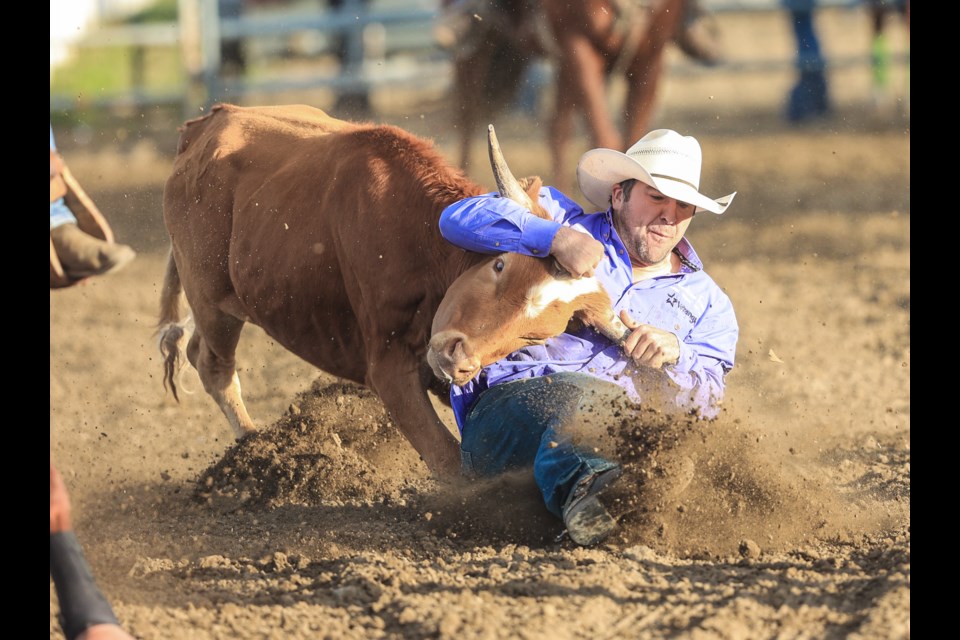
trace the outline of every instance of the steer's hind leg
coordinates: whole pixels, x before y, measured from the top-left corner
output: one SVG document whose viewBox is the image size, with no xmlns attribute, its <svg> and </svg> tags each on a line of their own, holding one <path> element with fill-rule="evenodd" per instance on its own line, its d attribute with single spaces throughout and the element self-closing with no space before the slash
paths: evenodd
<svg viewBox="0 0 960 640">
<path fill-rule="evenodd" d="M 235 355 L 244 322 L 220 311 L 210 309 L 198 314 L 195 309 L 194 316 L 196 328 L 187 347 L 187 357 L 197 370 L 205 390 L 216 402 L 228 420 L 237 439 L 255 430 L 255 426 L 246 409 L 242 399 L 239 379 L 236 369 Z"/>
</svg>

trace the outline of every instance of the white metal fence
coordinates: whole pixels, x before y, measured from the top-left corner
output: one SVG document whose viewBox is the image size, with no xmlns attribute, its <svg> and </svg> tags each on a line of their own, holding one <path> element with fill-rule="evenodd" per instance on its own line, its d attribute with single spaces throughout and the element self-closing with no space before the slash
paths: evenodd
<svg viewBox="0 0 960 640">
<path fill-rule="evenodd" d="M 338 92 L 357 91 L 401 85 L 408 88 L 444 88 L 452 81 L 452 66 L 448 54 L 435 43 L 432 29 L 441 0 L 343 0 L 341 8 L 332 10 L 325 0 L 318 0 L 311 5 L 303 1 L 294 10 L 246 12 L 238 16 L 220 15 L 218 0 L 178 0 L 178 18 L 176 22 L 103 27 L 94 29 L 85 37 L 69 44 L 75 48 L 134 47 L 137 51 L 152 47 L 179 47 L 184 66 L 183 85 L 167 93 L 149 92 L 136 85 L 127 91 L 84 99 L 83 104 L 91 106 L 182 104 L 186 109 L 251 92 L 266 93 L 304 89 L 329 88 Z M 345 43 L 343 64 L 334 72 L 297 78 L 289 77 L 260 78 L 228 77 L 221 74 L 221 42 L 238 39 L 289 38 L 297 34 L 312 34 L 322 49 L 341 37 Z M 703 0 L 703 4 L 715 13 L 784 11 L 780 0 Z M 792 59 L 759 59 L 724 63 L 718 68 L 728 72 L 751 72 L 780 69 L 793 63 Z M 69 111 L 79 105 L 78 98 L 51 90 L 51 109 Z M 830 67 L 870 64 L 867 50 L 861 55 L 827 60 Z M 856 7 L 864 0 L 819 0 L 818 7 Z M 694 64 L 671 67 L 671 74 L 702 73 Z M 51 47 L 64 45 L 51 33 Z"/>
</svg>

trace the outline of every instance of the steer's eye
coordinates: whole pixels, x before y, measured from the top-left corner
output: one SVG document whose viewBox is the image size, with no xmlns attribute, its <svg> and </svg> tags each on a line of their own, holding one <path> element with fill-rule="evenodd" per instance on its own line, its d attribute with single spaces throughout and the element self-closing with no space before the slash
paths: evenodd
<svg viewBox="0 0 960 640">
<path fill-rule="evenodd" d="M 494 268 L 497 273 L 501 273 L 503 271 L 505 264 L 504 260 L 501 258 L 497 258 L 494 264 Z"/>
</svg>

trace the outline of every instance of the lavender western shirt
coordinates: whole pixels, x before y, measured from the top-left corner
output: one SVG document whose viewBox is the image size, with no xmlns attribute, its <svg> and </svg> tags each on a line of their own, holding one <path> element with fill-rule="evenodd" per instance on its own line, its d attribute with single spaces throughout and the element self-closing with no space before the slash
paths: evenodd
<svg viewBox="0 0 960 640">
<path fill-rule="evenodd" d="M 542 220 L 520 205 L 495 193 L 464 199 L 445 208 L 440 219 L 440 231 L 447 240 L 463 248 L 484 253 L 515 252 L 538 257 L 547 256 L 557 230 L 563 224 L 588 233 L 604 245 L 606 256 L 596 270 L 596 277 L 610 295 L 616 313 L 625 308 L 635 321 L 670 331 L 679 337 L 680 357 L 676 364 L 663 366 L 663 371 L 680 387 L 675 399 L 678 408 L 697 411 L 704 418 L 716 417 L 724 389 L 724 376 L 733 366 L 739 330 L 731 300 L 703 270 L 703 264 L 686 237 L 676 245 L 682 262 L 680 273 L 661 275 L 634 283 L 632 268 L 627 251 L 613 225 L 611 210 L 587 215 L 576 202 L 552 187 L 542 187 L 538 200 L 554 220 Z M 527 346 L 484 368 L 478 376 L 462 387 L 452 386 L 450 400 L 461 433 L 468 413 L 483 390 L 505 382 L 564 371 L 586 372 L 622 386 L 634 401 L 642 402 L 643 390 L 636 388 L 632 374 L 636 369 L 621 347 L 588 326 L 573 333 L 563 333 L 542 345 Z"/>
</svg>

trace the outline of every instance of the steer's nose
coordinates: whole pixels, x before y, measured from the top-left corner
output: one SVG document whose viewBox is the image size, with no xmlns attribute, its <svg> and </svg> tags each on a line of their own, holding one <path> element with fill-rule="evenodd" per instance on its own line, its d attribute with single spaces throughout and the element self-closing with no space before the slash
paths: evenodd
<svg viewBox="0 0 960 640">
<path fill-rule="evenodd" d="M 450 331 L 437 334 L 431 339 L 428 354 L 428 361 L 437 377 L 447 380 L 459 386 L 465 384 L 479 372 L 480 366 L 480 359 L 475 356 L 471 356 L 468 342 L 465 335 L 459 332 Z"/>
</svg>

